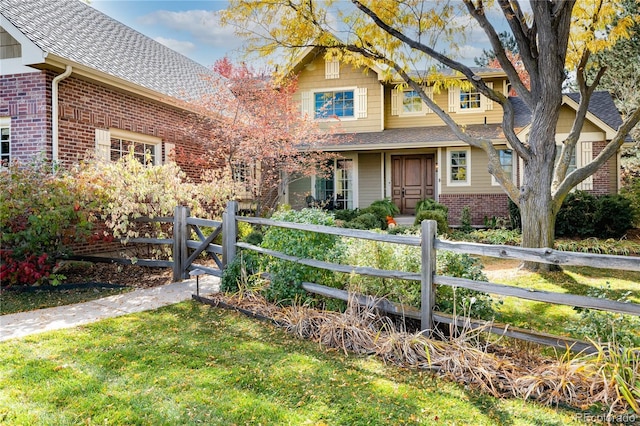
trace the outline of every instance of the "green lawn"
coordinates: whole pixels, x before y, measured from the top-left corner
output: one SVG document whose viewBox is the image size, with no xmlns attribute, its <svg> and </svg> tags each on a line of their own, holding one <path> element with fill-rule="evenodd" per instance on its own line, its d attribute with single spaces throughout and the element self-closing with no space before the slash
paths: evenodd
<svg viewBox="0 0 640 426">
<path fill-rule="evenodd" d="M 561 272 L 539 273 L 534 273 L 517 269 L 517 262 L 507 262 L 495 259 L 483 258 L 482 262 L 486 265 L 488 278 L 493 282 L 525 288 L 554 292 L 586 295 L 591 290 L 600 288 L 609 285 L 611 290 L 609 298 L 615 299 L 630 291 L 629 301 L 640 304 L 640 273 L 636 272 L 597 269 L 586 267 L 565 267 Z M 554 334 L 567 335 L 567 325 L 574 323 L 579 319 L 579 313 L 570 306 L 549 304 L 508 297 L 501 298 L 494 296 L 495 300 L 502 300 L 503 304 L 497 306 L 499 322 L 508 323 L 517 327 L 528 328 Z M 574 337 L 585 338 L 575 334 Z"/>
<path fill-rule="evenodd" d="M 129 425 L 241 424 L 378 425 L 398 424 L 487 425 L 572 425 L 577 412 L 564 409 L 554 409 L 514 399 L 500 400 L 440 379 L 427 372 L 413 371 L 386 365 L 374 357 L 348 356 L 341 352 L 323 350 L 316 343 L 295 339 L 270 324 L 246 318 L 240 314 L 189 302 L 158 310 L 104 321 L 83 327 L 3 342 L 0 348 L 0 425 L 65 425 L 88 424 Z"/>
</svg>

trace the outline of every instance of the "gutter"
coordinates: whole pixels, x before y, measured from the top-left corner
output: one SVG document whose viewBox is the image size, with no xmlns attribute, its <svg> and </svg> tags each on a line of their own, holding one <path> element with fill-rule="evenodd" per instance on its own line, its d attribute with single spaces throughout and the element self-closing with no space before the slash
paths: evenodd
<svg viewBox="0 0 640 426">
<path fill-rule="evenodd" d="M 59 153 L 59 124 L 58 120 L 59 112 L 58 97 L 59 91 L 58 86 L 60 81 L 70 76 L 73 70 L 72 65 L 66 65 L 66 70 L 61 74 L 55 77 L 52 82 L 52 106 L 51 110 L 52 124 L 52 162 L 56 163 L 58 161 Z"/>
</svg>

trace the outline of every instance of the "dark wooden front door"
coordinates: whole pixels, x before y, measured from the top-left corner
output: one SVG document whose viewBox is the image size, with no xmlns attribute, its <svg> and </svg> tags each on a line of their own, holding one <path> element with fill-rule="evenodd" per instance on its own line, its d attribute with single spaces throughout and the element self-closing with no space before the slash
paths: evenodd
<svg viewBox="0 0 640 426">
<path fill-rule="evenodd" d="M 392 201 L 400 208 L 401 214 L 415 214 L 415 208 L 418 201 L 425 198 L 433 198 L 435 193 L 434 188 L 435 172 L 434 174 L 434 154 L 422 154 L 420 155 L 399 155 L 391 157 L 392 181 Z"/>
</svg>

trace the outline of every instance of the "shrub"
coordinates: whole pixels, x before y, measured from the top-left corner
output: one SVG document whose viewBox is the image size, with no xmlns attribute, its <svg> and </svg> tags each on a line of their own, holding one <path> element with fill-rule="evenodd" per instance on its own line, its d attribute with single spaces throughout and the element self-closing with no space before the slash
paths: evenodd
<svg viewBox="0 0 640 426">
<path fill-rule="evenodd" d="M 630 200 L 621 195 L 615 194 L 610 195 L 604 195 L 597 198 L 597 211 L 595 219 L 595 231 L 594 236 L 600 238 L 618 238 L 624 235 L 633 225 L 634 212 Z"/>
<path fill-rule="evenodd" d="M 239 291 L 241 288 L 252 287 L 256 284 L 259 270 L 258 263 L 257 254 L 250 251 L 242 251 L 239 252 L 232 262 L 229 263 L 223 271 L 221 281 L 220 290 L 225 293 L 231 293 Z"/>
<path fill-rule="evenodd" d="M 576 307 L 574 309 L 580 313 L 580 319 L 576 322 L 572 323 L 568 325 L 568 330 L 573 332 L 582 338 L 588 338 L 600 343 L 611 343 L 623 347 L 629 348 L 640 347 L 640 318 L 631 315 L 601 311 Z M 610 283 L 607 282 L 605 287 L 588 290 L 586 296 L 604 299 L 611 299 L 624 303 L 629 302 L 630 291 L 626 292 L 618 297 L 611 291 Z"/>
<path fill-rule="evenodd" d="M 509 197 L 508 202 L 509 217 L 510 227 L 513 229 L 521 229 L 521 217 L 519 208 Z"/>
<path fill-rule="evenodd" d="M 481 319 L 492 320 L 495 314 L 493 307 L 493 300 L 489 294 L 463 288 L 456 288 L 448 286 L 439 286 L 436 295 L 436 307 L 441 311 L 447 313 L 454 313 Z M 479 281 L 488 281 L 487 277 L 482 271 L 482 264 L 475 258 L 467 254 L 455 253 L 441 250 L 437 252 L 437 274 L 460 278 L 464 278 Z"/>
<path fill-rule="evenodd" d="M 261 268 L 271 275 L 271 283 L 265 290 L 265 297 L 273 302 L 288 304 L 299 298 L 305 298 L 306 294 L 301 286 L 302 282 L 306 281 L 329 285 L 335 285 L 335 277 L 331 272 L 274 258 L 264 257 L 261 263 Z M 289 229 L 272 226 L 265 232 L 262 247 L 297 257 L 337 262 L 340 256 L 339 240 L 337 236 Z M 334 216 L 320 209 L 304 209 L 300 211 L 281 209 L 274 213 L 272 219 L 278 221 L 301 223 L 330 226 L 334 225 Z"/>
<path fill-rule="evenodd" d="M 438 234 L 443 234 L 448 232 L 449 228 L 446 214 L 443 210 L 440 209 L 436 210 L 423 210 L 418 212 L 414 221 L 414 225 L 420 225 L 423 220 L 435 220 L 437 223 L 437 230 Z"/>
<path fill-rule="evenodd" d="M 621 237 L 633 225 L 633 210 L 630 201 L 621 195 L 609 195 L 595 196 L 583 191 L 575 191 L 567 196 L 557 216 L 555 229 L 557 236 L 580 237 L 615 238 Z"/>
<path fill-rule="evenodd" d="M 70 244 L 89 239 L 92 227 L 89 203 L 82 187 L 67 170 L 60 169 L 53 171 L 50 164 L 42 162 L 29 165 L 13 163 L 0 176 L 2 187 L 2 199 L 0 203 L 0 244 L 2 248 L 2 256 L 0 268 L 0 280 L 4 286 L 19 284 L 30 285 L 46 279 L 52 272 L 56 257 L 70 253 Z"/>
<path fill-rule="evenodd" d="M 393 217 L 401 213 L 399 209 L 390 199 L 386 198 L 384 199 L 375 201 L 371 203 L 371 207 L 382 207 L 385 212 L 385 216 L 391 216 Z"/>
<path fill-rule="evenodd" d="M 347 209 L 343 210 L 336 210 L 333 212 L 336 220 L 345 221 L 343 222 L 348 222 L 354 219 L 358 216 L 359 209 Z"/>
<path fill-rule="evenodd" d="M 447 217 L 448 213 L 448 207 L 435 201 L 434 199 L 430 198 L 426 198 L 417 202 L 416 207 L 416 214 L 422 211 L 440 210 L 444 212 L 444 216 Z"/>
<path fill-rule="evenodd" d="M 473 230 L 472 225 L 472 220 L 471 216 L 470 207 L 469 206 L 465 206 L 462 210 L 461 215 L 461 220 L 460 218 L 461 223 L 460 228 L 459 228 L 461 232 L 468 233 L 472 231 Z"/>
<path fill-rule="evenodd" d="M 421 255 L 419 247 L 354 239 L 349 239 L 345 242 L 347 246 L 345 262 L 355 265 L 380 269 L 413 272 L 419 272 L 421 267 Z M 420 282 L 414 281 L 353 275 L 349 279 L 348 290 L 355 292 L 383 297 L 418 308 L 421 306 Z M 453 313 L 455 308 L 456 313 L 469 315 L 475 318 L 492 319 L 494 315 L 492 298 L 488 294 L 466 289 L 456 289 L 446 286 L 439 286 L 436 295 L 436 305 L 442 312 Z M 458 254 L 450 252 L 439 251 L 437 255 L 437 274 L 483 281 L 487 281 L 486 277 L 482 272 L 482 265 L 474 258 L 466 254 Z"/>
<path fill-rule="evenodd" d="M 372 213 L 364 213 L 359 215 L 351 221 L 345 223 L 343 227 L 347 228 L 360 229 L 365 230 L 378 229 L 382 229 L 382 225 L 379 217 Z"/>
</svg>

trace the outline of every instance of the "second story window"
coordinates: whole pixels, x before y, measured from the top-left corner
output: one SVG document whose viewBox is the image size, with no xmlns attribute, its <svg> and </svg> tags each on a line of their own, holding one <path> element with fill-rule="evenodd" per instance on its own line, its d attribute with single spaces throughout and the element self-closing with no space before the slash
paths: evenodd
<svg viewBox="0 0 640 426">
<path fill-rule="evenodd" d="M 338 91 L 318 92 L 314 93 L 314 118 L 329 118 L 333 117 L 346 118 L 355 118 L 355 113 L 354 90 L 348 90 L 344 91 Z"/>
<path fill-rule="evenodd" d="M 482 108 L 481 107 L 481 96 L 479 92 L 475 91 L 475 89 L 471 89 L 467 91 L 463 90 L 460 90 L 460 110 L 478 109 Z"/>
<path fill-rule="evenodd" d="M 402 92 L 403 96 L 402 105 L 403 109 L 403 113 L 419 113 L 423 111 L 422 104 L 422 100 L 418 92 L 414 90 L 409 90 L 411 91 L 406 91 Z"/>
</svg>

